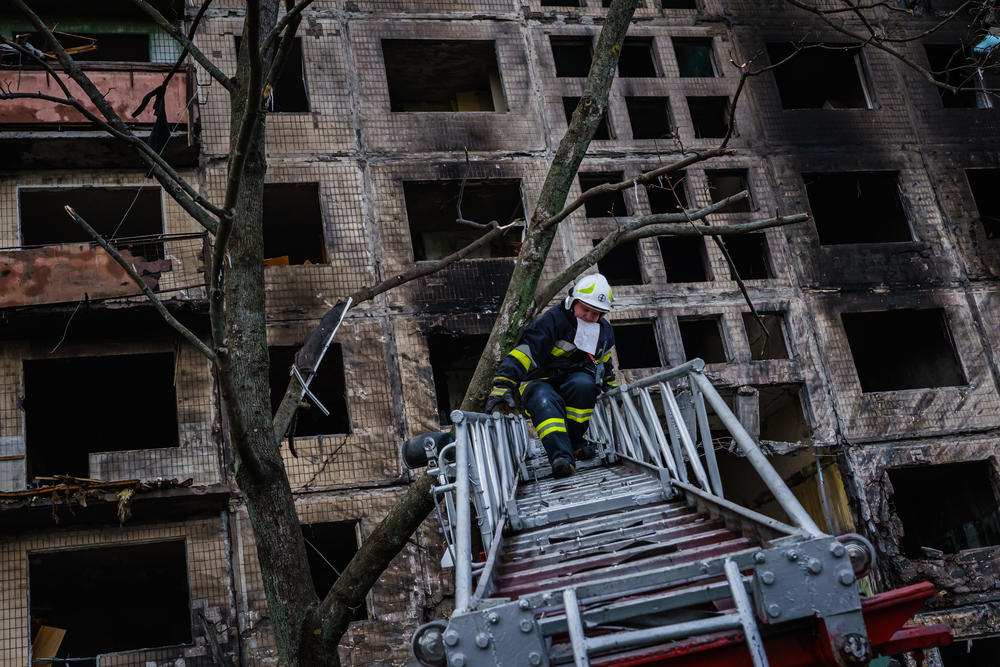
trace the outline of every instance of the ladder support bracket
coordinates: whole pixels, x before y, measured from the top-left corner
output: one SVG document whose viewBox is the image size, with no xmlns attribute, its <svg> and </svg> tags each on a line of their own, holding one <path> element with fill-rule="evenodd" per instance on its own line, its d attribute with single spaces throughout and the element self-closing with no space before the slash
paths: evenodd
<svg viewBox="0 0 1000 667">
<path fill-rule="evenodd" d="M 452 615 L 443 636 L 448 665 L 462 664 L 466 667 L 510 667 L 528 665 L 537 667 L 549 665 L 545 644 L 530 604 L 525 600 L 506 603 L 481 610 Z"/>
</svg>

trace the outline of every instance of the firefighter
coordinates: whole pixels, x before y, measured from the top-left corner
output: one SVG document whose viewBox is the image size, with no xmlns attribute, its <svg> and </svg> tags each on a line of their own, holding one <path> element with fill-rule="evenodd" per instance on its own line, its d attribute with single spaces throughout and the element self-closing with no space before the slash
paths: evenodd
<svg viewBox="0 0 1000 667">
<path fill-rule="evenodd" d="M 611 311 L 613 299 L 608 281 L 602 274 L 591 274 L 578 280 L 563 303 L 550 308 L 528 327 L 518 344 L 500 364 L 484 411 L 489 414 L 502 402 L 515 409 L 521 404 L 531 420 L 548 456 L 554 477 L 565 477 L 575 473 L 575 460 L 593 458 L 596 450 L 583 439 L 600 391 L 616 386 L 610 352 L 615 342 L 612 327 L 603 315 Z"/>
</svg>

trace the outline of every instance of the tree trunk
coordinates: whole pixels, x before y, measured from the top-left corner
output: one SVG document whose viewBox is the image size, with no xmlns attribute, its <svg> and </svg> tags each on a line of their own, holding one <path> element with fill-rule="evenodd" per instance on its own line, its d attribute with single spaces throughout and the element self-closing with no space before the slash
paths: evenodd
<svg viewBox="0 0 1000 667">
<path fill-rule="evenodd" d="M 591 69 L 580 101 L 551 164 L 526 232 L 526 236 L 516 260 L 514 271 L 485 350 L 478 363 L 460 409 L 471 411 L 481 407 L 492 384 L 492 378 L 502 358 L 515 344 L 534 315 L 532 303 L 558 225 L 545 223 L 563 208 L 571 185 L 607 105 L 610 87 L 617 67 L 620 51 L 636 5 L 636 0 L 613 0 L 595 50 Z"/>
<path fill-rule="evenodd" d="M 268 354 L 266 334 L 262 220 L 264 180 L 267 166 L 264 152 L 265 114 L 261 114 L 246 149 L 247 157 L 236 198 L 234 223 L 227 247 L 228 255 L 221 269 L 224 273 L 224 340 L 214 341 L 217 352 L 221 391 L 236 460 L 235 475 L 237 484 L 244 495 L 254 535 L 268 607 L 281 664 L 296 667 L 302 663 L 305 621 L 318 602 L 311 578 L 300 523 L 272 424 L 268 377 Z M 241 57 L 231 101 L 231 155 L 234 151 L 239 129 L 251 105 L 261 105 L 260 90 L 250 85 L 248 58 Z M 257 48 L 260 36 L 248 36 L 245 29 L 243 48 Z M 268 15 L 273 8 L 262 8 L 261 25 L 274 25 L 274 18 Z M 215 307 L 212 317 L 221 315 Z"/>
</svg>

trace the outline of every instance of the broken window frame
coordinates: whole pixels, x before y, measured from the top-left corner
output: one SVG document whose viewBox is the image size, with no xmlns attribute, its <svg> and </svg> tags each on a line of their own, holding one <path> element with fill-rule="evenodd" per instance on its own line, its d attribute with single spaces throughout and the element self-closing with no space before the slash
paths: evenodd
<svg viewBox="0 0 1000 667">
<path fill-rule="evenodd" d="M 586 78 L 593 63 L 593 54 L 594 44 L 592 35 L 549 35 L 549 47 L 553 60 L 553 69 L 556 78 Z M 567 46 L 574 45 L 579 46 L 585 43 L 589 52 L 587 71 L 582 74 L 559 74 L 559 59 L 556 54 L 557 46 L 563 45 Z"/>
<path fill-rule="evenodd" d="M 598 125 L 592 138 L 592 141 L 608 141 L 615 140 L 616 136 L 610 118 L 610 105 L 603 112 Z M 565 96 L 561 98 L 567 127 L 570 125 L 573 114 L 579 104 L 581 97 L 571 96 Z"/>
<path fill-rule="evenodd" d="M 992 195 L 996 200 L 995 209 L 983 213 L 984 203 L 988 203 L 985 197 L 990 195 L 982 190 L 978 178 L 973 178 L 971 172 L 992 172 L 1000 183 L 1000 168 L 992 167 L 970 168 L 963 169 L 976 211 L 976 216 L 985 233 L 987 240 L 995 241 L 1000 239 L 1000 193 Z M 991 220 L 989 225 L 986 221 L 987 217 Z"/>
<path fill-rule="evenodd" d="M 714 281 L 714 276 L 704 236 L 665 236 L 657 237 L 661 260 L 663 263 L 667 284 L 688 284 Z M 671 271 L 664 252 L 664 245 L 675 241 L 681 243 L 698 244 L 697 252 L 700 262 L 703 278 L 695 281 L 687 281 L 671 279 Z"/>
<path fill-rule="evenodd" d="M 734 119 L 730 116 L 731 110 L 731 99 L 725 95 L 687 95 L 685 100 L 692 125 L 693 134 L 695 139 L 714 139 L 724 137 L 729 125 L 733 124 L 733 134 L 736 135 L 736 127 Z M 693 99 L 696 104 L 707 104 L 710 99 L 714 105 L 720 100 L 724 101 L 721 108 L 722 113 L 721 120 L 721 131 L 717 134 L 705 134 L 706 122 L 697 117 L 691 105 Z"/>
<path fill-rule="evenodd" d="M 122 216 L 114 215 L 119 221 L 115 226 L 120 230 L 120 222 L 126 218 L 141 194 L 155 191 L 158 195 L 158 232 L 136 236 L 111 238 L 104 231 L 102 221 L 88 215 L 84 216 L 90 226 L 107 239 L 110 245 L 118 249 L 130 249 L 137 245 L 147 245 L 153 248 L 149 260 L 162 259 L 167 256 L 166 243 L 162 240 L 166 234 L 165 227 L 166 196 L 162 188 L 157 185 L 102 185 L 86 184 L 22 185 L 15 186 L 17 214 L 17 235 L 20 249 L 68 244 L 93 243 L 82 227 L 67 217 L 63 223 L 67 229 L 72 229 L 80 235 L 75 239 L 37 243 L 24 243 L 25 215 L 25 204 L 23 194 L 29 192 L 54 192 L 61 191 L 79 193 L 99 191 L 121 191 L 123 202 L 131 199 L 132 203 L 122 207 Z M 61 222 L 65 216 L 58 216 Z"/>
<path fill-rule="evenodd" d="M 428 257 L 426 242 L 422 239 L 415 238 L 414 233 L 418 232 L 422 234 L 428 231 L 417 226 L 420 221 L 411 219 L 411 206 L 407 194 L 407 185 L 417 188 L 434 185 L 461 188 L 462 179 L 414 179 L 400 181 L 401 194 L 403 201 L 403 211 L 406 218 L 413 262 L 436 261 L 447 256 L 450 252 L 438 256 Z M 465 189 L 463 193 L 463 218 L 469 219 L 471 214 L 465 205 L 470 188 L 487 185 L 492 183 L 517 187 L 519 206 L 510 211 L 507 218 L 496 220 L 502 225 L 510 223 L 517 219 L 520 210 L 520 219 L 525 219 L 526 203 L 523 178 L 515 176 L 496 178 L 470 178 L 465 180 Z M 523 241 L 527 225 L 521 224 L 519 232 L 512 230 L 491 244 L 479 249 L 484 251 L 494 247 L 500 248 L 504 244 L 509 244 L 510 254 L 466 257 L 460 261 L 499 260 L 512 260 L 517 254 L 515 243 Z M 468 243 L 461 243 L 454 250 L 460 249 L 486 232 L 457 223 L 457 210 L 449 207 L 449 219 L 456 230 L 467 233 L 469 238 Z M 490 220 L 473 220 L 484 223 Z M 419 203 L 414 201 L 413 206 Z"/>
<path fill-rule="evenodd" d="M 678 69 L 678 73 L 681 78 L 717 78 L 721 77 L 723 73 L 717 62 L 715 52 L 713 36 L 707 36 L 705 37 L 672 37 L 671 39 L 673 52 Z M 708 62 L 711 69 L 712 73 L 706 76 L 686 76 L 681 65 L 681 59 L 677 49 L 678 44 L 696 45 L 698 43 L 707 43 L 708 53 Z"/>
<path fill-rule="evenodd" d="M 727 328 L 721 314 L 677 316 L 677 327 L 681 338 L 685 361 L 698 356 L 707 364 L 724 364 L 732 361 L 733 357 L 728 341 Z M 685 341 L 685 333 L 686 325 L 693 323 L 705 324 L 706 321 L 715 325 L 715 331 L 718 335 L 719 350 L 722 358 L 718 359 L 712 356 L 711 360 L 704 357 L 709 355 L 694 354 L 696 350 L 688 351 L 689 343 Z M 699 337 L 698 347 L 705 347 L 704 337 Z M 696 333 L 689 330 L 689 334 Z"/>
<path fill-rule="evenodd" d="M 630 370 L 652 368 L 660 368 L 664 366 L 664 347 L 662 343 L 662 337 L 657 317 L 649 317 L 647 318 L 638 318 L 613 322 L 613 327 L 616 331 L 615 352 L 617 356 L 617 360 L 616 369 L 623 370 Z M 652 366 L 638 366 L 624 365 L 621 355 L 623 349 L 629 349 L 631 354 L 631 348 L 621 346 L 617 335 L 623 327 L 636 326 L 649 326 L 653 334 L 653 349 L 657 355 L 658 363 Z"/>
<path fill-rule="evenodd" d="M 985 90 L 987 86 L 983 74 L 983 68 L 966 61 L 975 59 L 968 57 L 968 50 L 965 45 L 960 43 L 958 48 L 954 48 L 954 44 L 923 42 L 924 53 L 928 63 L 928 70 L 949 85 L 956 85 L 976 89 L 963 91 L 974 96 L 975 105 L 957 104 L 947 104 L 949 94 L 954 100 L 957 95 L 935 85 L 943 109 L 992 109 L 995 105 L 994 100 Z M 957 54 L 961 54 L 963 61 L 957 64 L 953 64 L 951 59 L 946 63 L 944 68 L 940 70 L 936 69 L 936 63 L 932 60 L 931 49 L 953 49 L 952 59 Z M 975 68 L 976 77 L 966 82 L 959 71 L 963 68 Z M 952 83 L 952 73 L 960 80 L 956 83 Z"/>
<path fill-rule="evenodd" d="M 788 330 L 787 312 L 783 310 L 759 310 L 758 313 L 766 326 L 772 322 L 776 322 L 778 331 L 768 329 L 767 345 L 771 345 L 776 336 L 783 346 L 784 356 L 764 356 L 767 348 L 762 346 L 759 353 L 755 353 L 755 343 L 765 340 L 762 330 L 757 338 L 751 338 L 751 326 L 760 328 L 752 312 L 747 311 L 741 313 L 745 337 L 751 354 L 751 362 L 791 359 L 794 355 L 791 339 Z"/>
<path fill-rule="evenodd" d="M 938 306 L 927 308 L 898 308 L 886 310 L 871 310 L 843 311 L 839 313 L 839 320 L 861 393 L 865 395 L 914 391 L 923 392 L 955 389 L 969 386 L 970 374 L 956 344 L 951 316 L 946 308 Z M 929 386 L 884 386 L 884 377 L 878 387 L 871 386 L 875 379 L 868 375 L 867 380 L 862 377 L 862 369 L 858 363 L 858 353 L 867 352 L 862 357 L 862 362 L 867 361 L 866 357 L 872 356 L 872 352 L 866 348 L 855 350 L 845 319 L 859 321 L 863 316 L 898 313 L 902 311 L 940 311 L 940 321 L 935 323 L 943 325 L 944 336 L 941 341 L 951 353 L 958 379 L 957 384 L 936 384 Z M 905 383 L 897 382 L 896 385 L 907 384 L 914 385 L 913 380 Z M 879 330 L 885 332 L 884 318 Z M 906 360 L 900 359 L 900 365 L 906 364 Z M 868 327 L 874 326 L 869 323 Z"/>
<path fill-rule="evenodd" d="M 466 39 L 444 38 L 425 39 L 399 37 L 401 38 L 382 38 L 379 43 L 390 113 L 415 113 L 419 114 L 432 113 L 482 113 L 497 114 L 508 113 L 510 109 L 496 39 Z M 486 88 L 467 90 L 447 89 L 452 94 L 447 99 L 449 106 L 454 102 L 454 108 L 404 108 L 415 104 L 414 100 L 408 97 L 400 98 L 400 92 L 393 93 L 394 87 L 398 91 L 401 81 L 396 74 L 392 74 L 397 65 L 394 61 L 391 65 L 387 53 L 387 45 L 398 45 L 402 51 L 405 47 L 402 43 L 412 43 L 412 48 L 432 49 L 436 46 L 440 49 L 457 49 L 463 46 L 468 49 L 470 55 L 484 55 L 487 51 L 492 57 L 492 62 L 479 63 L 486 73 Z M 459 109 L 461 103 L 458 96 L 463 93 L 472 93 L 477 95 L 477 104 L 481 106 L 487 92 L 491 109 Z M 445 54 L 436 63 L 424 60 L 427 66 L 435 65 L 440 68 L 448 60 Z M 444 74 L 437 70 L 438 85 Z M 432 103 L 438 106 L 442 105 L 442 98 Z M 431 82 L 426 82 L 425 90 L 429 90 Z M 483 53 L 477 54 L 475 49 L 480 49 Z"/>
<path fill-rule="evenodd" d="M 908 199 L 904 194 L 899 170 L 855 170 L 842 172 L 802 172 L 800 175 L 812 215 L 813 224 L 820 247 L 825 248 L 864 245 L 880 245 L 904 243 L 913 243 L 916 239 L 914 227 L 914 217 L 911 212 Z M 812 199 L 809 195 L 810 180 L 814 177 L 829 177 L 852 176 L 857 179 L 868 177 L 876 178 L 889 176 L 893 176 L 896 199 L 902 214 L 902 221 L 905 225 L 907 238 L 901 238 L 890 240 L 869 240 L 838 242 L 829 240 L 829 233 L 825 242 L 820 230 L 820 219 L 827 217 L 823 214 L 817 215 L 816 210 L 822 211 L 823 205 L 814 207 Z M 833 221 L 823 224 L 824 229 Z"/>
<path fill-rule="evenodd" d="M 621 79 L 647 79 L 662 78 L 664 75 L 661 63 L 659 61 L 658 52 L 656 46 L 656 38 L 651 36 L 634 36 L 630 37 L 626 37 L 622 44 L 622 52 L 619 56 L 616 76 Z M 641 46 L 645 47 L 649 57 L 649 64 L 652 68 L 652 74 L 624 74 L 621 69 L 622 64 L 621 55 L 623 55 L 626 48 L 633 49 Z"/>
<path fill-rule="evenodd" d="M 489 339 L 489 333 L 468 333 L 456 335 L 448 331 L 439 330 L 429 332 L 425 337 L 428 354 L 428 364 L 431 370 L 431 381 L 434 387 L 433 394 L 440 424 L 445 427 L 451 424 L 450 415 L 452 411 L 451 396 L 464 396 L 467 386 L 458 393 L 448 381 L 448 375 L 455 373 L 456 369 L 449 363 L 447 367 L 441 367 L 441 353 L 450 354 L 450 362 L 461 360 L 459 355 L 468 352 L 469 348 L 478 348 L 478 341 L 482 341 L 482 350 L 473 354 L 470 360 L 469 377 L 470 381 L 477 362 Z M 441 407 L 441 398 L 447 394 L 449 405 Z M 453 341 L 449 352 L 446 338 Z"/>
<path fill-rule="evenodd" d="M 304 38 L 300 36 L 294 38 L 295 46 L 289 51 L 288 56 L 283 64 L 284 66 L 273 86 L 265 103 L 268 113 L 277 114 L 295 114 L 312 113 L 312 108 L 306 64 Z M 288 68 L 294 65 L 290 56 L 298 50 L 299 56 L 300 77 L 305 105 L 304 109 L 282 110 L 274 111 L 274 102 L 281 79 L 288 74 Z M 238 35 L 234 37 L 235 51 L 238 57 L 242 37 Z"/>
<path fill-rule="evenodd" d="M 744 199 L 731 204 L 725 208 L 719 210 L 717 214 L 751 213 L 757 210 L 750 179 L 750 172 L 748 168 L 735 167 L 731 168 L 705 169 L 704 173 L 706 185 L 712 204 L 716 203 L 732 195 L 716 192 L 721 189 L 719 181 L 713 179 L 739 178 L 743 186 L 739 189 L 732 192 L 733 195 L 745 189 L 749 195 Z"/>
<path fill-rule="evenodd" d="M 186 537 L 163 536 L 149 541 L 142 541 L 138 542 L 133 540 L 124 542 L 91 544 L 93 543 L 80 544 L 57 549 L 50 548 L 34 549 L 29 550 L 26 555 L 27 575 L 27 599 L 31 602 L 33 597 L 31 593 L 33 578 L 40 575 L 32 572 L 31 560 L 51 556 L 57 559 L 65 559 L 75 552 L 95 552 L 108 550 L 122 552 L 137 548 L 147 550 L 159 547 L 158 551 L 163 552 L 162 546 L 167 544 L 174 545 L 180 545 L 183 557 L 183 577 L 184 581 L 183 594 L 186 600 L 186 612 L 183 619 L 178 621 L 176 625 L 178 629 L 186 628 L 187 632 L 184 641 L 169 643 L 149 645 L 144 642 L 138 642 L 143 645 L 126 648 L 117 648 L 100 650 L 93 656 L 82 656 L 95 658 L 94 665 L 102 662 L 99 658 L 140 653 L 153 649 L 168 650 L 174 648 L 190 647 L 195 645 L 199 636 L 192 622 L 192 605 L 196 602 L 192 597 L 192 593 L 190 585 L 191 571 Z M 158 597 L 154 599 L 147 596 L 139 597 L 156 603 L 162 599 Z M 29 622 L 29 647 L 34 640 Z M 38 659 L 57 656 L 32 656 L 33 662 Z M 52 664 L 60 664 L 63 660 L 55 659 Z M 156 627 L 156 624 L 146 624 L 150 627 Z M 118 586 L 124 588 L 124 584 L 119 582 Z M 36 589 L 35 602 L 39 596 Z M 29 603 L 29 613 L 33 614 Z M 86 577 L 82 581 L 89 581 Z M 177 586 L 174 591 L 181 587 Z"/>
<path fill-rule="evenodd" d="M 314 554 L 336 574 L 336 578 L 331 582 L 330 587 L 334 585 L 341 575 L 342 571 L 338 572 L 336 567 L 310 538 L 316 539 L 314 535 L 308 535 L 306 531 L 315 531 L 317 527 L 334 526 L 343 526 L 350 529 L 354 533 L 353 550 L 346 559 L 339 557 L 335 559 L 343 563 L 342 568 L 346 566 L 361 547 L 362 539 L 360 520 L 356 519 L 348 519 L 346 520 L 323 520 L 304 522 L 300 522 L 300 527 L 306 547 L 307 557 L 309 561 L 310 573 L 317 595 L 320 600 L 324 599 L 329 590 L 321 593 L 318 587 L 319 581 L 313 566 L 313 559 L 308 557 Z M 353 611 L 350 623 L 374 619 L 372 593 L 370 589 L 365 596 L 365 603 Z"/>
<path fill-rule="evenodd" d="M 648 96 L 637 95 L 633 96 L 625 96 L 624 99 L 629 120 L 632 140 L 643 141 L 667 139 L 671 139 L 677 136 L 677 130 L 668 96 Z M 644 105 L 652 108 L 654 101 L 661 101 L 666 121 L 666 133 L 659 136 L 636 136 L 636 117 L 639 111 L 635 106 Z"/>
<path fill-rule="evenodd" d="M 593 197 L 584 202 L 584 213 L 586 218 L 591 219 L 628 217 L 632 215 L 628 200 L 623 191 L 618 190 Z M 601 171 L 585 171 L 579 170 L 576 180 L 582 194 L 597 186 L 607 183 L 617 183 L 625 179 L 622 171 L 609 172 Z M 606 209 L 597 209 L 602 197 L 614 200 L 610 211 Z M 619 200 L 625 211 L 617 215 L 614 210 Z M 585 181 L 591 181 L 591 185 L 585 185 Z"/>
<path fill-rule="evenodd" d="M 318 242 L 318 247 L 310 248 L 308 252 L 297 251 L 301 254 L 312 254 L 312 250 L 319 250 L 318 261 L 314 262 L 310 261 L 308 265 L 318 266 L 329 265 L 330 261 L 329 242 L 327 234 L 327 224 L 321 186 L 318 181 L 273 181 L 264 184 L 262 206 L 265 210 L 270 207 L 268 203 L 269 193 L 272 200 L 276 197 L 286 198 L 306 195 L 311 201 L 303 203 L 303 210 L 315 208 L 316 219 L 309 221 L 310 225 L 318 225 L 318 229 L 308 229 L 303 226 L 287 232 L 301 239 L 312 235 L 312 243 Z M 262 218 L 264 238 L 264 262 L 266 268 L 281 266 L 307 266 L 306 261 L 290 262 L 291 253 L 284 255 L 278 255 L 268 252 L 268 239 L 282 223 L 272 218 Z M 292 216 L 298 225 L 303 225 L 305 216 Z M 288 263 L 278 261 L 283 257 L 290 258 Z"/>
<path fill-rule="evenodd" d="M 772 79 L 779 94 L 778 98 L 784 111 L 823 110 L 841 111 L 862 110 L 871 110 L 875 108 L 875 97 L 872 90 L 872 81 L 867 62 L 863 55 L 863 49 L 859 47 L 850 47 L 846 45 L 829 45 L 819 42 L 815 43 L 797 45 L 793 48 L 814 48 L 835 51 L 855 50 L 850 55 L 857 78 L 860 91 L 866 106 L 840 107 L 832 107 L 827 109 L 823 106 L 816 107 L 810 106 L 786 106 L 781 92 L 784 87 L 778 83 L 779 68 L 776 68 L 772 73 Z M 776 61 L 768 47 L 773 45 L 778 48 L 786 48 L 787 44 L 776 42 L 769 42 L 765 47 L 772 66 L 785 60 L 788 56 L 783 56 Z M 788 65 L 785 61 L 782 65 Z"/>
<path fill-rule="evenodd" d="M 610 252 L 597 262 L 597 270 L 608 279 L 609 284 L 613 287 L 624 287 L 647 284 L 648 280 L 644 268 L 644 263 L 641 258 L 642 253 L 639 240 L 617 244 Z M 622 272 L 638 279 L 622 281 L 613 269 L 609 270 L 608 264 L 619 266 L 625 264 L 621 260 L 621 254 L 627 251 L 630 247 L 632 251 L 632 256 L 626 271 Z M 591 239 L 595 248 L 602 239 Z"/>
</svg>

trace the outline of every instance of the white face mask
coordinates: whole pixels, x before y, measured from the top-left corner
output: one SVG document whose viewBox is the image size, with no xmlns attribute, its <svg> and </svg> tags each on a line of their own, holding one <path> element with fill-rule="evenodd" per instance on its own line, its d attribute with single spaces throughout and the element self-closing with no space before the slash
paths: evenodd
<svg viewBox="0 0 1000 667">
<path fill-rule="evenodd" d="M 600 328 L 599 322 L 585 322 L 577 317 L 577 324 L 574 345 L 578 348 L 591 355 L 595 354 L 599 336 Z"/>
</svg>

